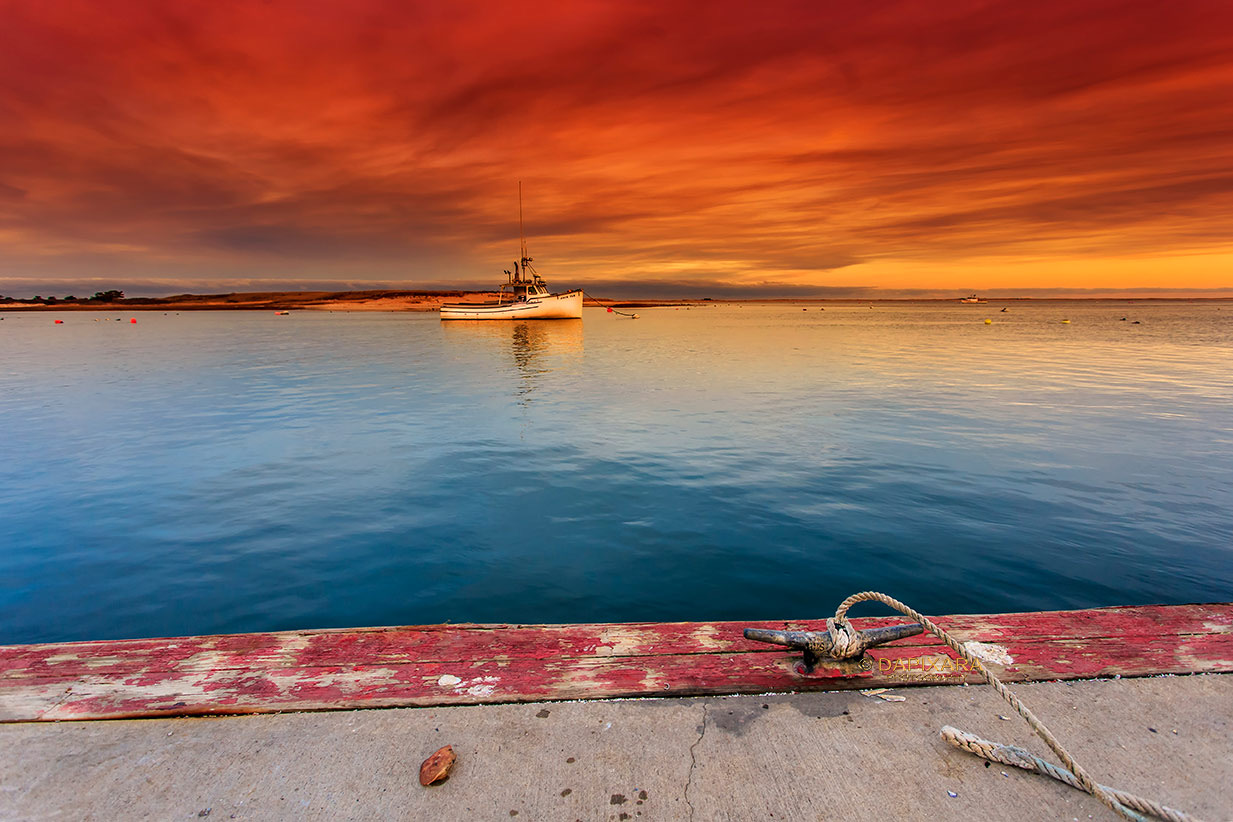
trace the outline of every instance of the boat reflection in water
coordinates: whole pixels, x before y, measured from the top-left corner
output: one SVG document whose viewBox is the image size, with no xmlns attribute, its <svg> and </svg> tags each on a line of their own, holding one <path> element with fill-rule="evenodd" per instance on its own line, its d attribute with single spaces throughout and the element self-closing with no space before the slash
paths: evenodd
<svg viewBox="0 0 1233 822">
<path fill-rule="evenodd" d="M 517 392 L 520 404 L 528 404 L 531 394 L 549 374 L 575 364 L 580 360 L 583 352 L 583 323 L 581 319 L 573 320 L 518 320 L 507 323 L 494 323 L 486 321 L 454 321 L 440 325 L 449 340 L 461 343 L 480 343 L 486 352 L 505 347 L 510 353 L 519 383 Z"/>
</svg>

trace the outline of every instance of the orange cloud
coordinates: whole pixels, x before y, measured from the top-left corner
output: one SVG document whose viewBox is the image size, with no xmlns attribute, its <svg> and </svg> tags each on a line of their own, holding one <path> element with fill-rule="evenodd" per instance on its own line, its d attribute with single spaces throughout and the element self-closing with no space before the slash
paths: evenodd
<svg viewBox="0 0 1233 822">
<path fill-rule="evenodd" d="M 1233 6 L 1215 3 L 1052 3 L 698 5 L 604 2 L 508 6 L 454 3 L 419 9 L 395 2 L 0 3 L 0 291 L 32 291 L 28 284 L 119 278 L 167 292 L 235 282 L 485 284 L 516 254 L 515 180 L 524 180 L 531 247 L 555 282 L 656 283 L 826 293 L 826 288 L 1222 288 L 1233 249 Z"/>
</svg>

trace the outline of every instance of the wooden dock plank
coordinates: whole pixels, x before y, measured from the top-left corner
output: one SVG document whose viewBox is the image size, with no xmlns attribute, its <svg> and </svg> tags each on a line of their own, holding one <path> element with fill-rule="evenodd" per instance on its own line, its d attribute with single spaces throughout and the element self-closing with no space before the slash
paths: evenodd
<svg viewBox="0 0 1233 822">
<path fill-rule="evenodd" d="M 744 627 L 786 628 L 796 630 L 825 630 L 825 620 L 799 620 L 782 622 L 646 623 L 557 625 L 450 625 L 322 630 L 110 641 L 95 641 L 0 647 L 0 678 L 53 672 L 57 675 L 122 674 L 136 670 L 214 670 L 221 667 L 248 668 L 293 664 L 326 666 L 349 664 L 360 658 L 368 664 L 470 660 L 483 657 L 549 659 L 579 656 L 641 656 L 651 654 L 732 653 L 767 651 L 767 646 L 745 640 L 740 633 Z M 1209 604 L 1162 607 L 1116 608 L 987 616 L 965 615 L 936 618 L 938 624 L 971 640 L 995 643 L 1012 636 L 1018 641 L 1048 642 L 1057 637 L 1075 638 L 1132 637 L 1193 634 L 1228 629 L 1229 613 Z M 853 623 L 858 629 L 902 622 L 899 617 L 854 618 Z M 900 640 L 897 646 L 935 646 L 941 643 L 929 635 Z"/>
<path fill-rule="evenodd" d="M 843 663 L 807 676 L 797 672 L 791 651 L 744 640 L 740 633 L 745 626 L 821 630 L 824 620 L 746 623 L 660 623 L 523 626 L 444 625 L 50 644 L 0 647 L 0 722 L 241 713 L 623 697 L 819 690 L 978 681 L 932 636 L 913 637 L 871 650 L 863 665 Z M 990 667 L 1008 681 L 1233 670 L 1233 604 L 1107 608 L 1078 611 L 942 617 L 936 621 L 962 639 L 996 646 L 991 653 L 1004 661 Z M 901 618 L 854 618 L 857 628 L 893 624 Z"/>
</svg>

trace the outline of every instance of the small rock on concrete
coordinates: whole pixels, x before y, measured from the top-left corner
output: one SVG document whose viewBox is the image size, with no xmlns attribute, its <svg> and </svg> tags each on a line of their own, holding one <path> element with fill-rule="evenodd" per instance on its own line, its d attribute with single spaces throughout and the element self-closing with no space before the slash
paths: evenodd
<svg viewBox="0 0 1233 822">
<path fill-rule="evenodd" d="M 447 745 L 432 753 L 421 765 L 419 775 L 420 785 L 428 786 L 447 777 L 457 758 L 451 745 Z"/>
</svg>

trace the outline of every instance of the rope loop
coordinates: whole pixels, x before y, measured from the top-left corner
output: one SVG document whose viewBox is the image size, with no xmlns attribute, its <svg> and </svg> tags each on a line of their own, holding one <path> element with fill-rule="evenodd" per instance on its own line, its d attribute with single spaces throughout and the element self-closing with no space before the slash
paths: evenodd
<svg viewBox="0 0 1233 822">
<path fill-rule="evenodd" d="M 864 646 L 858 633 L 846 619 L 841 620 L 837 617 L 826 620 L 826 624 L 830 642 L 827 652 L 833 659 L 847 659 L 854 656 L 862 650 Z"/>
</svg>

